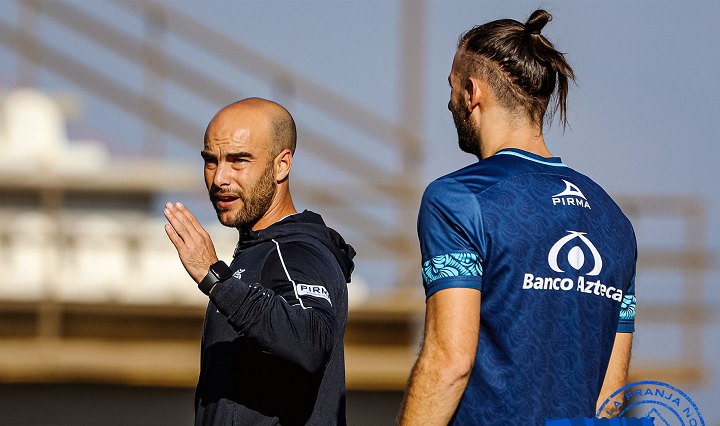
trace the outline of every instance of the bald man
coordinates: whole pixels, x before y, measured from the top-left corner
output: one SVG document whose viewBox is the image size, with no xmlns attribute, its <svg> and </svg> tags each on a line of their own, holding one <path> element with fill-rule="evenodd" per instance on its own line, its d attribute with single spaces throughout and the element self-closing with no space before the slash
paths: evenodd
<svg viewBox="0 0 720 426">
<path fill-rule="evenodd" d="M 239 240 L 230 266 L 218 260 L 212 241 L 193 214 L 180 203 L 168 203 L 164 211 L 168 223 L 165 229 L 188 273 L 209 298 L 203 332 L 200 375 L 195 398 L 195 425 L 345 425 L 345 385 L 343 339 L 347 316 L 347 287 L 353 267 L 354 251 L 337 232 L 326 226 L 319 215 L 310 211 L 296 212 L 290 192 L 289 178 L 296 141 L 296 128 L 292 117 L 285 108 L 269 100 L 250 98 L 226 106 L 213 117 L 206 130 L 202 153 L 206 186 L 220 223 L 239 230 Z"/>
</svg>

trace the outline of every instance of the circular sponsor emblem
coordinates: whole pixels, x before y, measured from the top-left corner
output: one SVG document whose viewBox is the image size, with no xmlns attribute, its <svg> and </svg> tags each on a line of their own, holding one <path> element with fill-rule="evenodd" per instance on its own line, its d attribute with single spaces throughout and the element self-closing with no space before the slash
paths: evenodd
<svg viewBox="0 0 720 426">
<path fill-rule="evenodd" d="M 697 406 L 683 391 L 666 383 L 654 381 L 641 381 L 629 384 L 613 393 L 600 407 L 596 415 L 598 417 L 603 416 L 633 418 L 653 418 L 654 426 L 705 426 L 704 421 Z"/>
</svg>

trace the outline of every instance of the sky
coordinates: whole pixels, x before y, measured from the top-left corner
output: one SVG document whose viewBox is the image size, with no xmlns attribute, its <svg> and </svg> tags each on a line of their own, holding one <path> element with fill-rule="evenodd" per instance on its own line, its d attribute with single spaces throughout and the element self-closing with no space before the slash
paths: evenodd
<svg viewBox="0 0 720 426">
<path fill-rule="evenodd" d="M 720 351 L 720 279 L 720 198 L 718 162 L 720 158 L 720 79 L 716 78 L 720 63 L 720 1 L 425 1 L 424 28 L 416 42 L 424 48 L 422 62 L 414 65 L 422 84 L 412 89 L 402 84 L 402 3 L 389 0 L 209 1 L 162 2 L 315 84 L 332 91 L 380 117 L 397 124 L 411 110 L 419 114 L 414 132 L 423 142 L 416 158 L 418 170 L 414 184 L 420 189 L 435 178 L 476 161 L 473 157 L 460 152 L 447 102 L 449 94 L 447 80 L 458 36 L 474 25 L 505 17 L 523 21 L 537 8 L 546 8 L 554 17 L 542 32 L 566 55 L 578 78 L 571 88 L 568 103 L 569 128 L 563 130 L 556 120 L 544 129 L 548 148 L 566 163 L 593 178 L 613 196 L 629 199 L 651 196 L 665 201 L 695 197 L 706 206 L 706 231 L 697 243 L 707 248 L 714 265 L 705 278 L 705 301 L 713 307 L 712 324 L 704 326 L 705 347 L 702 351 L 713 378 L 711 384 L 690 389 L 709 424 L 720 424 L 720 407 L 713 403 L 720 397 L 720 361 L 711 355 Z M 168 36 L 161 42 L 180 63 L 194 67 L 230 88 L 233 95 L 281 98 L 301 126 L 346 147 L 361 159 L 393 173 L 402 170 L 398 151 L 344 124 L 333 121 L 331 114 L 278 90 L 262 78 Z M 82 118 L 70 123 L 70 137 L 102 139 L 117 156 L 139 156 L 146 150 L 142 143 L 143 131 L 137 119 L 120 108 L 83 90 L 79 83 L 42 69 L 34 80 L 38 86 L 55 94 L 71 93 L 83 102 Z M 102 73 L 123 75 L 122 83 L 139 93 L 146 89 L 141 68 L 108 52 L 49 19 L 40 18 L 39 28 L 48 43 Z M 221 105 L 168 83 L 163 92 L 167 102 L 198 131 L 193 137 L 199 142 L 205 125 Z M 63 1 L 106 23 L 107 27 L 121 29 L 140 38 L 148 29 L 123 7 L 111 2 Z M 303 151 L 303 137 L 311 134 L 301 132 L 296 163 L 298 177 L 312 181 L 351 181 L 353 177 Z M 677 223 L 651 219 L 635 224 L 640 248 L 664 244 L 677 237 Z M 0 90 L 10 90 L 19 80 L 20 63 L 5 44 L 0 44 Z M 162 136 L 162 154 L 177 161 L 199 162 L 198 146 L 191 146 L 173 136 Z M 0 2 L 0 23 L 13 23 L 21 9 L 15 1 Z M 676 344 L 657 337 L 637 350 L 649 356 Z M 652 299 L 651 285 L 663 285 L 656 273 L 637 285 L 641 307 L 643 290 Z M 206 221 L 214 218 L 204 199 L 194 204 Z"/>
</svg>

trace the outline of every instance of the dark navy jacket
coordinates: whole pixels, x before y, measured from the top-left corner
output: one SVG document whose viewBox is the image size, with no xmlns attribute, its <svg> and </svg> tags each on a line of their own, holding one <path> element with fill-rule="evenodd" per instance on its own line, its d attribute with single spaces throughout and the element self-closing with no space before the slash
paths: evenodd
<svg viewBox="0 0 720 426">
<path fill-rule="evenodd" d="M 201 370 L 196 392 L 196 425 L 345 425 L 345 382 L 343 340 L 347 317 L 347 287 L 353 267 L 354 250 L 314 212 L 305 211 L 286 218 L 262 230 L 241 235 L 232 263 L 233 277 L 217 284 L 211 293 L 203 330 Z"/>
</svg>

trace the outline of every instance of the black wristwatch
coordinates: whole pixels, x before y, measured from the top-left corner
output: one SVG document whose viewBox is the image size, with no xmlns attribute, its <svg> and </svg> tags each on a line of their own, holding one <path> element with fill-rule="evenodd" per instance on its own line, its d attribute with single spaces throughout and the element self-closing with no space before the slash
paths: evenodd
<svg viewBox="0 0 720 426">
<path fill-rule="evenodd" d="M 210 266 L 209 271 L 205 277 L 201 281 L 198 285 L 199 289 L 205 294 L 208 295 L 217 282 L 226 280 L 232 276 L 232 271 L 224 261 L 218 261 Z"/>
</svg>

